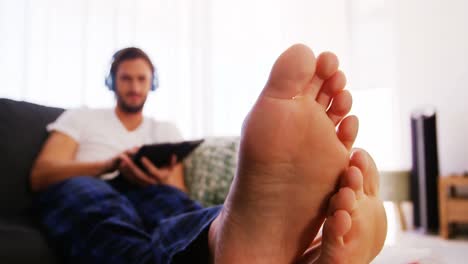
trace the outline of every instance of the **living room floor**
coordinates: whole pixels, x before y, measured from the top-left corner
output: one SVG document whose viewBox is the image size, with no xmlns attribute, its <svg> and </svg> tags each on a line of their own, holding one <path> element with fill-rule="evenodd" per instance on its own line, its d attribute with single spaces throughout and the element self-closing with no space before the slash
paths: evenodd
<svg viewBox="0 0 468 264">
<path fill-rule="evenodd" d="M 408 231 L 402 231 L 399 221 L 399 216 L 393 203 L 385 202 L 385 207 L 387 215 L 388 227 L 388 231 L 384 249 L 382 251 L 372 263 L 378 264 L 449 264 L 468 263 L 468 235 L 459 235 L 449 240 L 445 240 L 436 234 L 425 234 L 416 230 Z"/>
<path fill-rule="evenodd" d="M 462 237 L 446 240 L 436 235 L 426 235 L 413 231 L 408 232 L 402 232 L 397 235 L 394 245 L 386 245 L 379 255 L 374 261 L 374 264 L 388 264 L 392 263 L 397 264 L 419 263 L 424 264 L 448 264 L 467 263 L 468 251 L 468 240 L 466 237 Z"/>
</svg>

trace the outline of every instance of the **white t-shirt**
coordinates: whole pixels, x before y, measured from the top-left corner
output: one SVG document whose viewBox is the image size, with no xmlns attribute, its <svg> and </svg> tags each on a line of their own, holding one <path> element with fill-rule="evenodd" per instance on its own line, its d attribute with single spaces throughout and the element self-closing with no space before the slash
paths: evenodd
<svg viewBox="0 0 468 264">
<path fill-rule="evenodd" d="M 63 133 L 71 137 L 78 143 L 78 147 L 75 159 L 77 161 L 99 161 L 112 158 L 124 151 L 136 146 L 141 146 L 145 144 L 182 141 L 182 137 L 176 126 L 168 122 L 161 122 L 145 116 L 139 127 L 132 131 L 128 131 L 125 126 L 121 122 L 113 109 L 101 109 L 79 108 L 67 110 L 57 118 L 58 119 L 46 127 L 49 132 L 55 130 Z M 106 179 L 114 178 L 118 173 L 105 174 L 100 177 Z"/>
</svg>

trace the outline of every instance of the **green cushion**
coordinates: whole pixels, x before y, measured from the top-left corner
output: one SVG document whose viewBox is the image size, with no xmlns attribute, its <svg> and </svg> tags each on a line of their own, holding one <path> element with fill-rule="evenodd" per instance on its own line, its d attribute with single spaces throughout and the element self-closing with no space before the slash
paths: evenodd
<svg viewBox="0 0 468 264">
<path fill-rule="evenodd" d="M 190 197 L 200 202 L 205 206 L 219 205 L 223 203 L 229 190 L 232 181 L 236 172 L 237 164 L 237 157 L 239 142 L 239 137 L 220 137 L 218 138 L 209 138 L 198 148 L 194 152 L 191 156 L 184 161 L 185 175 L 186 184 L 189 190 Z"/>
</svg>

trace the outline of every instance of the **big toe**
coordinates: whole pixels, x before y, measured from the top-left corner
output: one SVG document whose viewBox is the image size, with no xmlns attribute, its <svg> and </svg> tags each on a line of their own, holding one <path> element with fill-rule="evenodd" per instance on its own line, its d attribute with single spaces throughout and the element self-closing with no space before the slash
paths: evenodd
<svg viewBox="0 0 468 264">
<path fill-rule="evenodd" d="M 263 95 L 275 98 L 284 99 L 290 99 L 297 95 L 301 94 L 303 90 L 308 84 L 314 76 L 316 69 L 316 59 L 314 54 L 310 48 L 302 44 L 297 44 L 292 46 L 282 53 L 275 63 L 271 71 L 267 85 L 263 91 Z"/>
</svg>

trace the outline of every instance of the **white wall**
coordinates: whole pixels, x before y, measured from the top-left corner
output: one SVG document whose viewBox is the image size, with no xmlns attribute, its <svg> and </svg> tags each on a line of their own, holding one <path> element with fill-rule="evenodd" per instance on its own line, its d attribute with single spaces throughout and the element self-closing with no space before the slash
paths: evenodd
<svg viewBox="0 0 468 264">
<path fill-rule="evenodd" d="M 302 42 L 312 47 L 316 53 L 325 50 L 335 51 L 340 58 L 355 100 L 354 113 L 360 116 L 361 128 L 357 146 L 366 148 L 372 153 L 381 169 L 408 169 L 411 165 L 409 118 L 411 110 L 422 105 L 434 105 L 439 111 L 439 136 L 440 164 L 443 173 L 468 169 L 468 151 L 464 150 L 464 137 L 468 129 L 468 118 L 464 109 L 468 79 L 468 23 L 468 1 L 460 0 L 292 0 L 240 0 L 235 2 L 227 0 L 179 1 L 167 0 L 92 0 L 0 0 L 0 50 L 5 51 L 0 54 L 0 76 L 2 80 L 0 96 L 57 106 L 72 107 L 84 104 L 95 108 L 114 104 L 112 94 L 103 87 L 103 79 L 111 54 L 118 48 L 129 45 L 136 45 L 148 51 L 158 65 L 161 78 L 161 88 L 148 101 L 147 114 L 176 122 L 186 136 L 193 137 L 216 135 L 238 135 L 242 120 L 264 84 L 273 61 L 284 48 L 296 42 Z"/>
<path fill-rule="evenodd" d="M 243 119 L 250 109 L 267 80 L 272 65 L 281 52 L 293 44 L 298 43 L 303 43 L 310 46 L 316 55 L 325 50 L 333 51 L 339 56 L 343 67 L 347 67 L 349 42 L 348 36 L 346 0 L 254 0 L 239 0 L 235 1 L 225 0 L 212 1 L 210 31 L 211 54 L 208 58 L 211 63 L 211 79 L 209 85 L 213 87 L 213 109 L 221 110 L 213 113 L 214 134 L 221 135 L 239 135 Z"/>
<path fill-rule="evenodd" d="M 197 109 L 203 100 L 190 101 L 190 93 L 202 86 L 198 83 L 189 87 L 187 83 L 192 81 L 190 66 L 198 53 L 187 51 L 193 47 L 188 35 L 191 20 L 202 14 L 190 12 L 192 3 L 182 0 L 175 1 L 167 0 L 36 0 L 0 0 L 0 77 L 1 81 L 0 96 L 20 100 L 24 100 L 41 104 L 69 108 L 82 106 L 97 107 L 109 107 L 114 105 L 114 96 L 104 85 L 104 78 L 107 73 L 112 54 L 118 49 L 131 45 L 143 48 L 153 59 L 159 71 L 161 88 L 150 97 L 145 108 L 146 114 L 162 119 L 175 121 L 184 134 L 190 136 L 203 134 L 203 127 L 197 122 L 200 115 L 194 116 L 192 109 Z M 177 111 L 174 111 L 174 101 L 170 98 L 178 98 Z"/>
<path fill-rule="evenodd" d="M 411 164 L 410 132 L 409 128 L 410 112 L 421 105 L 434 105 L 438 112 L 438 131 L 439 162 L 442 175 L 453 172 L 461 172 L 468 169 L 468 39 L 468 1 L 462 0 L 398 0 L 395 11 L 397 26 L 397 64 L 398 70 L 396 95 L 397 95 L 401 130 L 402 158 L 401 164 L 409 168 Z"/>
<path fill-rule="evenodd" d="M 161 87 L 149 97 L 145 109 L 145 114 L 176 123 L 186 137 L 238 135 L 243 119 L 266 81 L 271 66 L 278 55 L 291 44 L 301 42 L 308 44 L 317 52 L 328 49 L 338 53 L 345 65 L 347 56 L 347 0 L 240 0 L 236 1 L 222 0 L 0 0 L 0 78 L 2 82 L 0 96 L 14 99 L 67 108 L 85 105 L 91 107 L 111 107 L 114 103 L 113 94 L 104 87 L 104 79 L 112 54 L 118 49 L 131 45 L 144 49 L 154 61 L 158 69 Z"/>
</svg>

